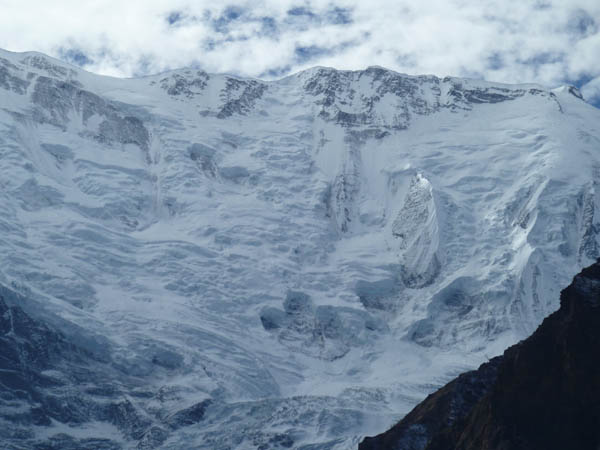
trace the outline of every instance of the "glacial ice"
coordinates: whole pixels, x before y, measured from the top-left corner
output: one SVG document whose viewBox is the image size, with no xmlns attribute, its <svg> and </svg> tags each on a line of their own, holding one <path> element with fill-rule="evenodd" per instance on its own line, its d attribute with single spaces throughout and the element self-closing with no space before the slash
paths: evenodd
<svg viewBox="0 0 600 450">
<path fill-rule="evenodd" d="M 38 380 L 26 395 L 13 385 L 0 402 L 0 439 L 20 445 L 48 444 L 68 448 L 345 449 L 355 448 L 361 437 L 382 432 L 429 393 L 461 371 L 472 368 L 530 333 L 558 304 L 558 293 L 576 272 L 598 257 L 600 113 L 568 89 L 549 90 L 535 85 L 505 85 L 449 77 L 409 76 L 374 67 L 359 72 L 314 68 L 270 83 L 186 69 L 139 79 L 115 79 L 94 75 L 38 54 L 0 53 L 0 280 L 3 311 L 19 311 L 21 323 L 28 325 L 15 341 L 6 325 L 6 349 L 21 349 L 44 336 L 55 344 L 40 366 L 26 358 L 10 369 Z"/>
</svg>

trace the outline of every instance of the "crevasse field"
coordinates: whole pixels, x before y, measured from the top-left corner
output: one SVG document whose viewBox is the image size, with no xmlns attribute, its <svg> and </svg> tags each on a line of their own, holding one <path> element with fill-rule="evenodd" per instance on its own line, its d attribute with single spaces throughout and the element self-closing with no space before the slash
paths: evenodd
<svg viewBox="0 0 600 450">
<path fill-rule="evenodd" d="M 355 72 L 316 68 L 270 82 L 186 69 L 134 80 L 96 76 L 39 54 L 0 52 L 0 298 L 0 437 L 10 448 L 111 449 L 353 449 L 364 436 L 382 432 L 431 392 L 458 373 L 476 366 L 532 332 L 545 316 L 558 307 L 558 293 L 580 269 L 599 256 L 600 111 L 585 103 L 573 87 L 550 89 L 535 85 L 504 85 L 464 79 L 405 75 L 377 67 Z"/>
</svg>

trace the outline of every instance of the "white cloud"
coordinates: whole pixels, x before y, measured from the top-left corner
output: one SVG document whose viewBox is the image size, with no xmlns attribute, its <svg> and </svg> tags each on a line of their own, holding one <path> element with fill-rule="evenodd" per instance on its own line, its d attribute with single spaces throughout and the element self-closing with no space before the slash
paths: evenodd
<svg viewBox="0 0 600 450">
<path fill-rule="evenodd" d="M 211 72 L 233 72 L 251 76 L 264 76 L 293 72 L 316 64 L 354 70 L 375 64 L 411 74 L 425 73 L 481 77 L 502 82 L 535 82 L 553 86 L 569 80 L 593 80 L 600 77 L 600 3 L 596 0 L 487 0 L 431 0 L 427 1 L 373 0 L 366 2 L 339 0 L 272 0 L 253 1 L 233 0 L 228 3 L 200 0 L 109 0 L 87 1 L 63 0 L 55 2 L 28 0 L 0 0 L 0 47 L 15 51 L 35 50 L 63 58 L 84 54 L 91 62 L 80 60 L 89 71 L 120 76 L 151 73 L 195 64 Z"/>
<path fill-rule="evenodd" d="M 598 106 L 600 106 L 600 77 L 596 77 L 584 85 L 581 90 L 583 96 L 589 101 L 593 103 Z"/>
</svg>

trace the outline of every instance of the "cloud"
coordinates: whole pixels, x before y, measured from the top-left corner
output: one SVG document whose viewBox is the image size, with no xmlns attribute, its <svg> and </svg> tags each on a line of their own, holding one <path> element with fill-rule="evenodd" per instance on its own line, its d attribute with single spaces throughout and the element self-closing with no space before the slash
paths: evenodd
<svg viewBox="0 0 600 450">
<path fill-rule="evenodd" d="M 600 3 L 596 0 L 487 0 L 431 0 L 424 2 L 401 0 L 373 0 L 366 2 L 343 0 L 266 0 L 217 2 L 185 0 L 144 0 L 83 2 L 72 0 L 57 2 L 26 0 L 0 0 L 0 47 L 15 51 L 36 50 L 55 56 L 95 72 L 119 76 L 143 75 L 186 66 L 199 66 L 210 72 L 226 72 L 257 77 L 278 77 L 315 65 L 333 66 L 342 69 L 359 69 L 371 65 L 379 65 L 410 74 L 429 74 L 479 77 L 502 82 L 535 82 L 550 86 L 568 82 L 581 84 L 582 90 L 596 96 L 600 68 L 597 59 L 600 54 Z"/>
<path fill-rule="evenodd" d="M 600 77 L 596 77 L 588 82 L 582 86 L 581 90 L 582 94 L 586 100 L 595 105 L 600 107 Z"/>
</svg>

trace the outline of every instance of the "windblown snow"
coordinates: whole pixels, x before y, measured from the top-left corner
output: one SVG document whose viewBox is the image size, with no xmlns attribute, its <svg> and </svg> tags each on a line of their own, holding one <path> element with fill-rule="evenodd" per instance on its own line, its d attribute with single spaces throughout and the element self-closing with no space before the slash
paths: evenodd
<svg viewBox="0 0 600 450">
<path fill-rule="evenodd" d="M 572 86 L 551 90 L 535 85 L 506 85 L 463 79 L 405 75 L 377 67 L 351 72 L 318 67 L 271 82 L 185 69 L 140 79 L 119 79 L 97 76 L 36 53 L 0 52 L 0 277 L 7 321 L 17 306 L 45 326 L 35 325 L 38 344 L 62 334 L 65 341 L 42 369 L 23 368 L 52 380 L 36 393 L 0 399 L 0 438 L 17 446 L 48 442 L 60 448 L 352 449 L 364 435 L 381 433 L 429 393 L 460 372 L 472 368 L 528 335 L 558 304 L 558 294 L 574 274 L 599 256 L 600 112 L 583 101 Z M 0 377 L 4 391 L 26 392 Z M 20 336 L 13 320 L 5 333 Z M 72 366 L 75 362 L 86 370 L 75 377 Z"/>
</svg>

